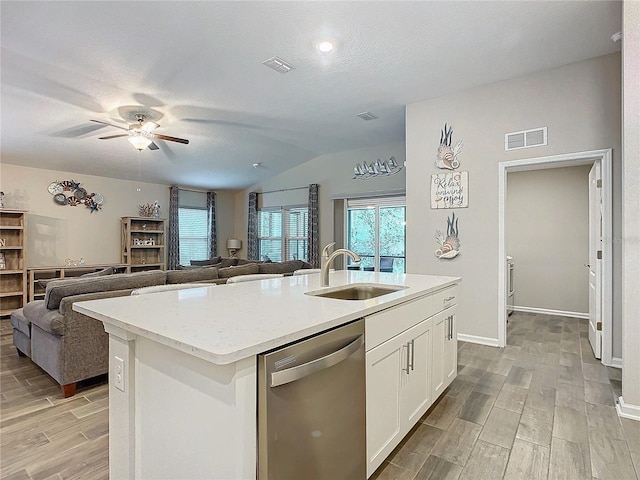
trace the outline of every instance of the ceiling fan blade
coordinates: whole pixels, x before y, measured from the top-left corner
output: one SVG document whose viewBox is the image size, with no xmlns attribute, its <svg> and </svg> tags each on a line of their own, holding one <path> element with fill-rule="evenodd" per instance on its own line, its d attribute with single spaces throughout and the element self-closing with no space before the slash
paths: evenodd
<svg viewBox="0 0 640 480">
<path fill-rule="evenodd" d="M 164 140 L 176 142 L 184 144 L 189 144 L 189 140 L 163 135 L 158 134 L 154 134 L 153 137 L 162 140 Z"/>
<path fill-rule="evenodd" d="M 120 129 L 129 131 L 129 128 L 127 128 L 99 120 L 91 119 L 92 122 L 94 122 L 110 126 Z"/>
<path fill-rule="evenodd" d="M 148 147 L 151 150 L 158 150 L 159 148 L 155 143 L 151 142 Z"/>
<path fill-rule="evenodd" d="M 116 134 L 118 135 L 113 135 L 104 137 L 100 137 L 98 138 L 102 140 L 109 139 L 117 138 L 122 137 L 126 137 L 130 135 L 128 134 Z"/>
</svg>

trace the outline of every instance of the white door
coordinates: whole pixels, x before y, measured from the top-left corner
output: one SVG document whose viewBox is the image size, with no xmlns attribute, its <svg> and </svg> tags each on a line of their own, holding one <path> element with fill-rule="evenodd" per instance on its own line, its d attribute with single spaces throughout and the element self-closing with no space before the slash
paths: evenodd
<svg viewBox="0 0 640 480">
<path fill-rule="evenodd" d="M 596 358 L 601 359 L 602 337 L 602 261 L 601 257 L 602 247 L 602 214 L 601 165 L 599 161 L 594 163 L 589 174 L 589 296 L 589 340 Z"/>
</svg>

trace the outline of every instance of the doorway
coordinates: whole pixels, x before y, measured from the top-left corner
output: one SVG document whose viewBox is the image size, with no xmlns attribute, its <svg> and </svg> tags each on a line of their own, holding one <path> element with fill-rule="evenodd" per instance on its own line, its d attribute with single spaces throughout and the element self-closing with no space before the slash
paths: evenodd
<svg viewBox="0 0 640 480">
<path fill-rule="evenodd" d="M 498 293 L 498 347 L 506 346 L 507 326 L 506 301 L 507 291 L 505 275 L 506 262 L 505 209 L 507 185 L 507 173 L 511 172 L 595 164 L 600 165 L 602 184 L 602 201 L 601 205 L 602 213 L 602 246 L 601 275 L 602 279 L 600 296 L 601 314 L 602 361 L 606 365 L 612 365 L 612 246 L 611 241 L 612 237 L 611 149 L 552 156 L 510 161 L 499 163 L 499 216 Z"/>
</svg>

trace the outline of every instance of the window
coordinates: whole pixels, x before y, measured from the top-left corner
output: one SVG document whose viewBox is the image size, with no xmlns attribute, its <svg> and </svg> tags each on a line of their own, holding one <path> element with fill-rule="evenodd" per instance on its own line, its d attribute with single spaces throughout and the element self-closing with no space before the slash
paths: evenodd
<svg viewBox="0 0 640 480">
<path fill-rule="evenodd" d="M 349 266 L 352 262 L 348 259 L 348 268 L 375 271 L 402 273 L 406 272 L 405 258 L 406 214 L 405 197 L 384 197 L 382 198 L 349 200 L 347 206 L 347 248 L 358 254 L 362 260 L 359 266 Z"/>
<path fill-rule="evenodd" d="M 280 261 L 297 259 L 306 261 L 308 257 L 308 207 L 292 207 L 270 208 L 263 209 L 258 212 L 258 247 L 260 260 Z"/>
<path fill-rule="evenodd" d="M 208 216 L 206 208 L 191 208 L 179 207 L 178 211 L 179 219 L 179 263 L 182 265 L 189 265 L 191 260 L 201 260 L 209 258 L 207 224 L 208 226 Z"/>
</svg>

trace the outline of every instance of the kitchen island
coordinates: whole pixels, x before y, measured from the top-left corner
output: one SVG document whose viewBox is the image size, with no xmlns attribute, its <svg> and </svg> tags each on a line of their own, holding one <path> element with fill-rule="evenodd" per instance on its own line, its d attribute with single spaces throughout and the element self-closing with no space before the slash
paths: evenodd
<svg viewBox="0 0 640 480">
<path fill-rule="evenodd" d="M 398 285 L 406 288 L 373 299 L 350 301 L 307 295 L 307 292 L 320 290 L 320 274 L 315 274 L 75 303 L 74 310 L 103 321 L 110 338 L 109 396 L 110 400 L 110 479 L 150 478 L 256 479 L 256 356 L 262 353 L 365 317 L 365 341 L 367 352 L 367 412 L 368 474 L 379 465 L 439 394 L 452 379 L 445 367 L 434 368 L 434 355 L 444 358 L 446 346 L 439 338 L 455 341 L 454 314 L 456 295 L 451 295 L 460 278 L 367 272 L 337 271 L 330 275 L 331 286 L 359 283 Z M 424 343 L 426 350 L 417 350 L 417 371 L 425 370 L 419 382 L 410 382 L 399 376 L 396 421 L 377 422 L 378 412 L 387 405 L 372 398 L 390 369 L 378 366 L 401 360 L 416 343 L 413 337 L 402 338 L 418 328 L 422 329 L 415 338 Z M 408 420 L 402 416 L 408 399 L 418 393 L 421 397 L 416 408 L 409 408 Z M 397 349 L 391 339 L 399 340 Z"/>
</svg>

